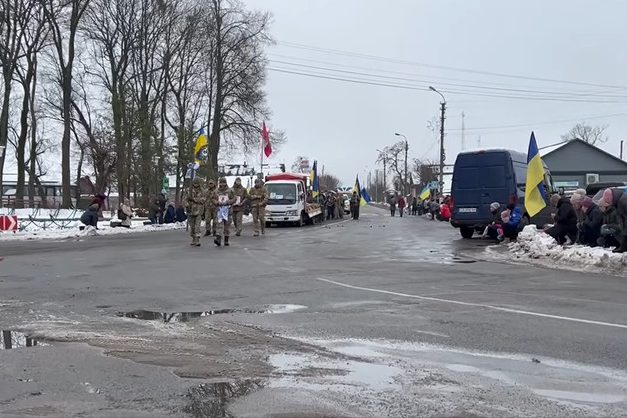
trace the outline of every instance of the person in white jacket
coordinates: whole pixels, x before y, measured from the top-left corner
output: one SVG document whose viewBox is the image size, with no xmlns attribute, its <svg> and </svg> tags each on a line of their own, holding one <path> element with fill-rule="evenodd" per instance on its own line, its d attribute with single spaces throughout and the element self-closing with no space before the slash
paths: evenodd
<svg viewBox="0 0 627 418">
<path fill-rule="evenodd" d="M 133 213 L 128 199 L 124 199 L 124 200 L 118 212 L 118 217 L 121 222 L 121 226 L 128 228 L 132 227 L 131 226 L 131 221 Z"/>
</svg>

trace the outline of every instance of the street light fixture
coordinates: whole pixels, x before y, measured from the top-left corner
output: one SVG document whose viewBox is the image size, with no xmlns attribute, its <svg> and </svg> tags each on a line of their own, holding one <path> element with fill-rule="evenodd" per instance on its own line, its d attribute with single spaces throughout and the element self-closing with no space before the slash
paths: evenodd
<svg viewBox="0 0 627 418">
<path fill-rule="evenodd" d="M 404 171 L 403 190 L 403 194 L 406 195 L 407 193 L 407 180 L 408 166 L 407 162 L 408 156 L 408 142 L 407 137 L 403 134 L 396 132 L 395 135 L 403 137 L 405 140 L 405 152 Z"/>
<path fill-rule="evenodd" d="M 429 86 L 429 90 L 435 92 L 441 96 L 442 100 L 441 104 L 440 129 L 440 169 L 439 178 L 440 192 L 443 193 L 444 181 L 443 176 L 445 159 L 444 138 L 444 126 L 446 106 L 446 100 L 443 94 L 436 89 L 432 86 Z"/>
</svg>

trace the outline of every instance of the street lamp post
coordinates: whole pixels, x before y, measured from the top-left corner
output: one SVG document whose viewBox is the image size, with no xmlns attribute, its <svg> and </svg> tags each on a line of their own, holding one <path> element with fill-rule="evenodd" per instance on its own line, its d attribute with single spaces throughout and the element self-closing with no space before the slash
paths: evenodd
<svg viewBox="0 0 627 418">
<path fill-rule="evenodd" d="M 441 105 L 440 128 L 440 162 L 439 175 L 440 193 L 443 193 L 444 181 L 443 175 L 444 173 L 445 156 L 444 139 L 444 124 L 445 118 L 446 102 L 445 98 L 442 93 L 430 85 L 429 88 L 430 90 L 440 95 L 442 99 Z"/>
<path fill-rule="evenodd" d="M 386 166 L 387 159 L 386 154 L 385 152 L 378 149 L 375 150 L 380 153 L 380 157 L 382 154 L 383 158 L 384 169 L 383 173 L 384 193 L 385 193 L 387 185 L 386 178 L 387 167 Z"/>
<path fill-rule="evenodd" d="M 395 133 L 396 136 L 400 136 L 404 138 L 405 142 L 405 150 L 404 171 L 403 190 L 403 194 L 406 195 L 408 191 L 407 188 L 408 163 L 407 158 L 408 160 L 408 141 L 406 136 L 402 134 L 398 133 Z"/>
</svg>

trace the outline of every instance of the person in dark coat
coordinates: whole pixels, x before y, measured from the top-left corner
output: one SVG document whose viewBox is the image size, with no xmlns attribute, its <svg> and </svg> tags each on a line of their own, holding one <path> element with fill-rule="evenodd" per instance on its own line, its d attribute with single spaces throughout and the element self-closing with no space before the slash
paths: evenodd
<svg viewBox="0 0 627 418">
<path fill-rule="evenodd" d="M 176 209 L 175 216 L 176 222 L 185 222 L 187 219 L 187 215 L 185 211 L 185 209 L 182 204 L 179 204 L 177 208 Z"/>
<path fill-rule="evenodd" d="M 553 227 L 549 228 L 546 232 L 556 240 L 560 245 L 565 243 L 567 237 L 572 243 L 576 242 L 577 234 L 578 230 L 577 225 L 577 215 L 568 197 L 560 197 L 558 194 L 551 197 L 552 204 L 553 202 L 557 209 L 554 219 L 555 223 Z"/>
<path fill-rule="evenodd" d="M 594 204 L 591 198 L 585 196 L 581 203 L 581 210 L 584 216 L 579 228 L 579 243 L 593 247 L 598 246 L 598 240 L 601 236 L 601 227 L 603 223 L 603 214 L 597 205 Z"/>
<path fill-rule="evenodd" d="M 350 200 L 350 208 L 353 220 L 358 220 L 359 218 L 359 214 L 361 198 L 360 197 L 355 190 L 354 192 L 353 190 L 353 194 Z"/>
<path fill-rule="evenodd" d="M 159 224 L 163 224 L 164 222 L 164 215 L 165 215 L 167 199 L 164 193 L 160 193 L 157 197 L 155 201 L 155 203 L 158 207 L 158 211 L 157 215 Z"/>
<path fill-rule="evenodd" d="M 391 196 L 388 201 L 390 210 L 391 216 L 394 217 L 396 212 L 397 200 L 396 196 Z"/>
<path fill-rule="evenodd" d="M 171 201 L 166 210 L 166 212 L 164 218 L 164 223 L 167 224 L 174 223 L 176 220 L 176 213 L 174 205 L 173 201 L 172 203 Z"/>
<path fill-rule="evenodd" d="M 623 189 L 616 188 L 612 189 L 605 189 L 602 200 L 610 203 L 615 207 L 618 217 L 618 222 L 620 230 L 622 234 L 620 238 L 620 245 L 613 251 L 616 253 L 623 253 L 627 251 L 627 195 Z"/>
<path fill-rule="evenodd" d="M 600 231 L 600 236 L 597 241 L 598 245 L 605 248 L 612 247 L 619 247 L 621 238 L 623 234 L 619 221 L 617 210 L 613 205 L 602 198 L 602 199 L 598 201 L 597 205 L 603 216 L 602 221 L 602 225 Z"/>
<path fill-rule="evenodd" d="M 397 202 L 399 211 L 400 217 L 403 217 L 403 215 L 406 205 L 406 201 L 404 197 L 405 196 L 400 195 Z"/>
<path fill-rule="evenodd" d="M 412 198 L 411 205 L 412 215 L 416 216 L 418 212 L 418 201 L 416 196 L 413 196 Z"/>
<path fill-rule="evenodd" d="M 103 193 L 99 193 L 95 195 L 90 204 L 90 206 L 95 205 L 97 205 L 97 209 L 96 212 L 99 220 L 100 220 L 104 219 L 103 214 L 104 206 L 105 208 L 106 195 L 102 194 Z"/>
<path fill-rule="evenodd" d="M 99 206 L 95 203 L 90 205 L 88 209 L 83 214 L 79 220 L 86 226 L 91 226 L 97 229 L 98 216 L 98 212 Z"/>
</svg>

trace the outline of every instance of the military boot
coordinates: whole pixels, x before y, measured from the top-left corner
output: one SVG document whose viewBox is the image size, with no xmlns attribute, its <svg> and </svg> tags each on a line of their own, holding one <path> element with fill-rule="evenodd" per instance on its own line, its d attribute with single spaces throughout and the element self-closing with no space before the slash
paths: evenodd
<svg viewBox="0 0 627 418">
<path fill-rule="evenodd" d="M 222 243 L 221 240 L 222 242 L 221 236 L 216 236 L 214 240 L 215 245 L 219 247 L 220 247 Z"/>
<path fill-rule="evenodd" d="M 224 246 L 228 246 L 230 245 L 229 242 L 229 236 L 225 236 L 224 239 Z"/>
</svg>

